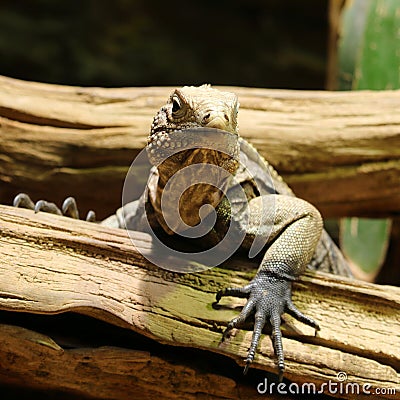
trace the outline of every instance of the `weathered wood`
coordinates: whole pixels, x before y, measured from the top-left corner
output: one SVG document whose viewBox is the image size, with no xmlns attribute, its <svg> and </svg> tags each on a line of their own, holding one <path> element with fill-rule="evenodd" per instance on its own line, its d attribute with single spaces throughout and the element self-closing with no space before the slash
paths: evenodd
<svg viewBox="0 0 400 400">
<path fill-rule="evenodd" d="M 135 331 L 159 342 L 178 346 L 193 347 L 225 355 L 242 364 L 251 339 L 251 330 L 238 330 L 226 343 L 220 343 L 222 329 L 244 303 L 242 299 L 224 299 L 219 310 L 211 306 L 217 290 L 228 285 L 240 286 L 246 283 L 254 273 L 249 262 L 238 259 L 231 260 L 227 266 L 214 268 L 201 273 L 181 275 L 166 271 L 152 265 L 134 248 L 125 231 L 106 228 L 98 225 L 42 213 L 36 214 L 29 210 L 0 206 L 0 310 L 50 314 L 71 311 L 80 312 Z M 307 275 L 294 285 L 294 301 L 299 308 L 319 321 L 321 330 L 317 337 L 313 337 L 313 330 L 285 315 L 284 342 L 286 361 L 286 377 L 297 383 L 312 382 L 318 385 L 330 380 L 335 381 L 338 371 L 346 371 L 349 382 L 387 388 L 400 387 L 400 289 L 335 278 L 320 273 Z M 275 372 L 276 368 L 270 338 L 265 335 L 254 363 L 254 368 Z M 34 359 L 32 364 L 26 362 L 35 352 L 28 346 L 26 352 L 20 347 L 20 361 L 13 364 L 12 372 L 18 375 L 34 367 L 47 372 L 48 367 Z M 98 357 L 112 357 L 114 363 L 124 369 L 132 356 L 107 350 L 99 350 Z M 107 360 L 101 361 L 87 353 L 86 367 L 95 371 L 110 368 Z M 57 350 L 48 350 L 54 368 L 63 368 L 68 356 Z M 141 251 L 152 251 L 149 236 L 138 232 L 136 236 Z M 216 392 L 215 396 L 230 397 L 234 390 L 228 381 L 225 392 Z M 4 339 L 8 334 L 0 334 L 1 353 L 10 342 Z M 90 385 L 101 387 L 95 372 Z M 64 369 L 67 375 L 77 370 Z M 114 382 L 119 379 L 117 374 L 112 378 Z M 350 399 L 351 395 L 341 394 Z M 137 385 L 143 385 L 139 379 Z"/>
<path fill-rule="evenodd" d="M 59 202 L 69 195 L 76 196 L 83 210 L 95 208 L 100 217 L 104 217 L 120 206 L 120 195 L 127 168 L 139 150 L 144 147 L 153 115 L 169 95 L 171 88 L 129 88 L 113 89 L 68 87 L 20 81 L 0 76 L 0 180 L 1 184 L 0 202 L 9 204 L 16 193 L 23 191 L 30 193 L 35 199 L 44 198 Z M 240 131 L 282 174 L 298 195 L 314 203 L 326 217 L 351 215 L 390 216 L 399 212 L 400 192 L 400 91 L 368 92 L 316 92 L 256 89 L 231 87 L 226 89 L 237 93 L 241 104 L 239 116 Z"/>
<path fill-rule="evenodd" d="M 0 382 L 26 387 L 27 386 L 39 389 L 54 390 L 71 393 L 71 397 L 83 394 L 98 399 L 156 399 L 196 399 L 200 397 L 216 399 L 254 399 L 258 397 L 253 387 L 236 382 L 232 379 L 220 375 L 204 372 L 186 365 L 181 365 L 153 355 L 145 351 L 105 346 L 98 348 L 63 349 L 47 336 L 17 326 L 0 325 L 0 353 L 1 359 Z M 278 395 L 272 398 L 279 399 Z"/>
</svg>

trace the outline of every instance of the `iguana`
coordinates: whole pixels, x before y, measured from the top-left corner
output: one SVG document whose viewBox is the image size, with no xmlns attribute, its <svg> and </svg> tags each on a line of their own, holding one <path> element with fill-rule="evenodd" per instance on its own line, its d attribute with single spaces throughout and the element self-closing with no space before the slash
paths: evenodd
<svg viewBox="0 0 400 400">
<path fill-rule="evenodd" d="M 228 323 L 223 338 L 235 327 L 240 328 L 249 317 L 254 315 L 254 329 L 251 343 L 246 360 L 245 373 L 253 361 L 262 330 L 268 319 L 272 326 L 272 339 L 278 362 L 279 378 L 282 379 L 284 368 L 284 356 L 280 327 L 282 314 L 286 312 L 302 322 L 318 330 L 318 323 L 298 310 L 291 300 L 292 281 L 296 280 L 307 268 L 315 269 L 347 276 L 352 276 L 344 258 L 323 227 L 321 216 L 315 207 L 296 196 L 269 163 L 263 159 L 251 145 L 238 135 L 237 115 L 238 111 L 238 100 L 235 94 L 218 90 L 206 85 L 198 87 L 185 87 L 174 90 L 167 102 L 156 114 L 152 123 L 146 149 L 153 166 L 145 192 L 140 199 L 125 205 L 112 216 L 101 222 L 105 225 L 136 230 L 154 229 L 172 235 L 181 235 L 187 226 L 196 227 L 201 221 L 201 207 L 209 203 L 216 211 L 216 219 L 211 229 L 198 240 L 204 245 L 212 246 L 221 241 L 231 225 L 235 234 L 244 236 L 240 248 L 248 251 L 254 243 L 255 238 L 263 239 L 259 270 L 246 287 L 222 289 L 216 295 L 217 303 L 223 296 L 235 296 L 249 299 L 240 314 Z M 219 185 L 204 183 L 193 185 L 175 200 L 178 206 L 181 219 L 171 226 L 168 207 L 163 208 L 161 199 L 168 186 L 169 179 L 184 168 L 195 164 L 199 173 L 207 166 L 217 166 L 223 173 L 216 173 Z M 79 218 L 77 207 L 74 198 L 67 198 L 61 210 L 53 204 L 42 200 L 34 204 L 26 194 L 20 193 L 14 200 L 14 205 Z M 87 220 L 93 220 L 93 214 L 89 214 Z M 246 195 L 239 200 L 239 192 Z M 187 179 L 197 178 L 192 173 Z M 233 200 L 230 205 L 228 197 Z"/>
</svg>

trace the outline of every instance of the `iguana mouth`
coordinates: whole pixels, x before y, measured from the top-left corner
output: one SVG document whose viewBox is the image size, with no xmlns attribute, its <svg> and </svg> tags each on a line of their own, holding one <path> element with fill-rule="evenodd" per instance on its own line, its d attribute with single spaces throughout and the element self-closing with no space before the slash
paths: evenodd
<svg viewBox="0 0 400 400">
<path fill-rule="evenodd" d="M 207 154 L 212 153 L 215 151 L 225 154 L 224 159 L 229 158 L 235 160 L 239 160 L 239 138 L 238 134 L 213 128 L 206 128 L 202 127 L 171 131 L 169 132 L 161 127 L 154 130 L 149 138 L 147 148 L 147 153 L 151 164 L 157 167 L 167 159 L 179 154 L 176 158 L 177 162 L 182 162 L 194 149 L 202 149 L 201 152 L 204 153 L 204 162 L 207 162 Z"/>
</svg>

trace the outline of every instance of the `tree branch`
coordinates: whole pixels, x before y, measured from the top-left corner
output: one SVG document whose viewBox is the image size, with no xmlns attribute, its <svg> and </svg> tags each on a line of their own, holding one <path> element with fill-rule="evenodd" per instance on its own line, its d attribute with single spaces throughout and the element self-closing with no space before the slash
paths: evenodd
<svg viewBox="0 0 400 400">
<path fill-rule="evenodd" d="M 310 201 L 320 209 L 325 217 L 342 216 L 391 216 L 400 214 L 400 91 L 319 92 L 257 89 L 230 87 L 225 89 L 237 93 L 241 104 L 239 116 L 240 133 L 254 145 L 278 170 L 292 187 L 298 196 Z M 2 187 L 0 202 L 9 204 L 18 192 L 27 192 L 37 199 L 43 198 L 59 202 L 69 195 L 76 196 L 82 210 L 95 209 L 101 219 L 119 208 L 122 185 L 129 166 L 140 149 L 144 147 L 152 118 L 158 108 L 165 102 L 172 88 L 132 88 L 112 89 L 69 87 L 20 81 L 0 76 L 0 180 Z"/>
<path fill-rule="evenodd" d="M 50 314 L 71 311 L 82 313 L 137 332 L 161 343 L 184 347 L 192 347 L 227 356 L 242 364 L 251 340 L 251 330 L 237 330 L 229 340 L 221 344 L 221 332 L 231 318 L 237 315 L 242 299 L 226 298 L 218 310 L 212 307 L 217 290 L 230 285 L 236 286 L 245 285 L 254 274 L 248 261 L 236 258 L 226 264 L 201 273 L 181 275 L 166 271 L 152 265 L 134 248 L 125 231 L 107 228 L 94 224 L 43 213 L 35 214 L 29 210 L 0 206 L 0 310 Z M 330 380 L 335 381 L 338 371 L 346 372 L 349 382 L 387 388 L 399 386 L 400 382 L 400 289 L 335 278 L 329 275 L 309 273 L 294 284 L 294 303 L 307 314 L 316 318 L 322 329 L 316 338 L 312 329 L 285 315 L 283 342 L 286 360 L 286 378 L 298 383 L 313 382 L 318 385 Z M 108 357 L 112 357 L 113 368 L 123 371 L 136 355 L 118 350 L 107 349 L 85 355 L 87 369 L 106 368 Z M 78 370 L 64 367 L 71 354 L 65 355 L 56 345 L 54 349 L 43 350 L 43 360 L 51 360 L 53 377 L 64 371 L 63 379 L 71 388 Z M 23 360 L 32 360 L 33 364 L 23 361 L 13 362 L 13 373 L 19 375 L 37 368 L 36 376 L 50 368 L 33 357 L 37 350 L 21 344 L 18 348 Z M 274 372 L 276 368 L 270 337 L 264 335 L 253 368 Z M 3 327 L 0 331 L 0 353 L 16 351 L 17 342 L 25 339 L 7 338 L 10 333 Z M 148 235 L 137 232 L 136 236 L 141 252 L 151 251 L 151 243 Z M 213 395 L 235 399 L 236 392 L 228 387 L 224 390 L 219 387 Z M 91 384 L 100 389 L 96 373 L 84 374 L 92 377 Z M 127 381 L 116 374 L 112 377 L 122 384 Z M 145 354 L 138 362 L 147 362 L 149 356 Z M 44 386 L 44 380 L 37 378 L 35 384 Z M 156 361 L 155 367 L 169 362 Z M 11 361 L 6 359 L 2 364 L 8 366 Z M 139 379 L 137 385 L 145 385 Z"/>
</svg>

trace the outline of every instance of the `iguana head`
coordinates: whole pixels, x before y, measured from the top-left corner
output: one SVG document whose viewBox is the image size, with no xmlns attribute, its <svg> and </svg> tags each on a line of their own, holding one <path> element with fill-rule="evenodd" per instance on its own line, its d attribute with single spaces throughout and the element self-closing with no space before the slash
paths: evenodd
<svg viewBox="0 0 400 400">
<path fill-rule="evenodd" d="M 151 163 L 157 167 L 157 190 L 149 183 L 150 198 L 156 213 L 161 215 L 160 200 L 164 188 L 170 178 L 178 171 L 190 165 L 196 164 L 197 174 L 186 174 L 186 185 L 199 182 L 196 178 L 206 171 L 205 164 L 212 164 L 222 168 L 220 177 L 221 189 L 226 183 L 226 175 L 223 170 L 233 175 L 238 166 L 239 142 L 237 127 L 238 99 L 234 93 L 223 92 L 206 85 L 198 87 L 187 86 L 173 91 L 167 102 L 155 115 L 148 140 L 147 151 Z M 215 207 L 220 201 L 223 196 L 221 191 L 213 186 L 199 183 L 194 185 L 179 197 L 179 207 L 180 215 L 187 225 L 195 226 L 200 220 L 198 211 L 203 204 L 210 204 Z M 218 135 L 211 130 L 194 128 L 214 128 L 222 131 Z M 166 150 L 174 149 L 173 155 L 165 157 Z M 165 230 L 169 232 L 161 216 L 159 219 Z M 220 176 L 215 176 L 217 182 Z M 182 151 L 174 151 L 181 148 Z"/>
<path fill-rule="evenodd" d="M 199 87 L 187 86 L 173 91 L 165 105 L 158 111 L 153 120 L 148 141 L 147 149 L 150 160 L 152 164 L 158 166 L 163 155 L 163 150 L 167 147 L 171 149 L 177 149 L 191 141 L 190 145 L 212 145 L 212 142 L 207 143 L 207 135 L 189 136 L 189 133 L 185 133 L 173 135 L 173 132 L 194 128 L 215 128 L 237 135 L 237 124 L 238 102 L 237 97 L 234 93 L 220 91 L 209 86 L 211 85 L 203 85 Z M 174 157 L 171 161 L 175 161 L 180 164 L 190 152 L 181 152 L 178 157 Z M 206 162 L 207 154 L 212 158 L 212 153 L 203 150 L 203 162 Z"/>
<path fill-rule="evenodd" d="M 168 131 L 196 127 L 209 127 L 223 130 L 234 133 L 237 133 L 237 124 L 238 102 L 236 94 L 228 92 L 223 92 L 213 88 L 209 85 L 203 85 L 199 87 L 187 86 L 173 91 L 165 106 L 163 106 L 154 118 L 149 139 L 152 140 L 153 135 L 162 130 Z"/>
</svg>

